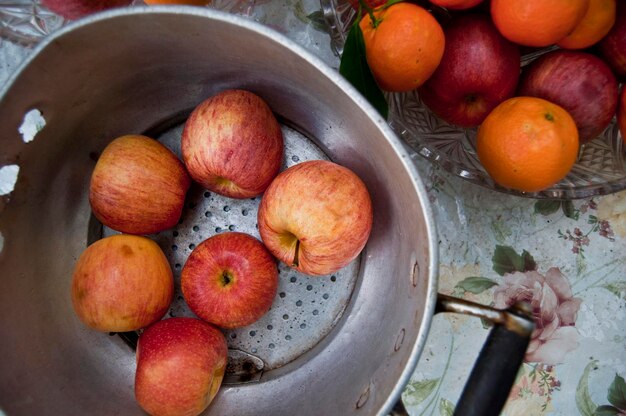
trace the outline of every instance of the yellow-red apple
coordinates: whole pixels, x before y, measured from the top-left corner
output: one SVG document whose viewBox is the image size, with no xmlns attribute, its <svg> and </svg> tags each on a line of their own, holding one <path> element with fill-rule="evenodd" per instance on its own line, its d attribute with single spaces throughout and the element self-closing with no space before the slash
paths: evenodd
<svg viewBox="0 0 626 416">
<path fill-rule="evenodd" d="M 226 90 L 206 100 L 196 107 L 185 124 L 182 136 L 182 151 L 183 159 L 192 178 L 209 190 L 228 197 L 242 199 L 260 195 L 267 187 L 280 170 L 283 154 L 283 138 L 280 126 L 270 108 L 262 98 L 250 92 L 242 90 Z"/>
<path fill-rule="evenodd" d="M 181 275 L 181 285 L 184 298 L 193 312 L 202 319 L 223 328 L 234 328 L 246 326 L 256 321 L 268 311 L 274 300 L 278 285 L 278 273 L 276 261 L 259 240 L 247 234 L 236 232 L 226 232 L 211 237 L 199 244 L 191 253 L 183 268 Z"/>
<path fill-rule="evenodd" d="M 258 224 L 261 237 L 265 245 L 275 257 L 297 270 L 310 275 L 322 275 L 334 272 L 345 266 L 358 256 L 368 240 L 373 220 L 373 211 L 370 196 L 365 185 L 355 173 L 345 167 L 328 161 L 315 160 L 297 164 L 279 174 L 266 191 L 261 201 L 258 213 Z"/>
<path fill-rule="evenodd" d="M 105 225 L 117 231 L 132 234 L 150 234 L 164 230 L 176 225 L 180 218 L 186 194 L 191 184 L 191 180 L 182 163 L 173 152 L 155 140 L 141 135 L 127 135 L 115 139 L 105 148 L 96 165 L 91 178 L 89 199 L 94 215 Z"/>
<path fill-rule="evenodd" d="M 174 287 L 173 275 L 165 255 L 155 242 L 145 237 L 121 234 L 101 239 L 90 245 L 80 256 L 75 266 L 71 288 L 71 296 L 74 309 L 79 318 L 88 326 L 99 331 L 112 332 L 123 332 L 136 330 L 147 326 L 163 317 L 169 307 L 173 297 Z"/>
<path fill-rule="evenodd" d="M 203 412 L 209 405 L 219 390 L 225 372 L 228 351 L 225 337 L 220 331 L 209 324 L 198 319 L 181 317 L 162 320 L 148 327 L 139 337 L 136 355 L 137 367 L 135 377 L 135 397 L 140 406 L 148 413 L 155 416 L 196 416 Z"/>
</svg>

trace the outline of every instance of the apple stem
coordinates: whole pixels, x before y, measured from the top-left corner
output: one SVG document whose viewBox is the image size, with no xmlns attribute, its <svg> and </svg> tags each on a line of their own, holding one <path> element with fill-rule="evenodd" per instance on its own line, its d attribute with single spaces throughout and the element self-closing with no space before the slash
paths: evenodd
<svg viewBox="0 0 626 416">
<path fill-rule="evenodd" d="M 299 266 L 299 254 L 300 240 L 296 240 L 295 252 L 293 262 L 292 266 L 297 267 Z"/>
</svg>

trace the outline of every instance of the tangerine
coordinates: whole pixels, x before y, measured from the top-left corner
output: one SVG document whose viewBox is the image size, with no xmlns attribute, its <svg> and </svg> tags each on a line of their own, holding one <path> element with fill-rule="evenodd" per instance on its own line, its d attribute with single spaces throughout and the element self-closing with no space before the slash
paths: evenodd
<svg viewBox="0 0 626 416">
<path fill-rule="evenodd" d="M 574 30 L 583 18 L 589 6 L 589 0 L 492 0 L 490 8 L 494 23 L 503 36 L 512 41 L 521 45 L 536 47 L 544 47 L 558 42 Z"/>
<path fill-rule="evenodd" d="M 359 24 L 362 31 L 365 45 L 367 62 L 374 77 L 383 90 L 395 92 L 404 92 L 412 90 L 422 85 L 432 74 L 439 64 L 443 55 L 445 43 L 444 32 L 435 18 L 425 9 L 414 4 L 406 3 L 396 3 L 389 7 L 380 9 L 373 12 L 374 22 L 369 14 L 365 14 Z"/>
<path fill-rule="evenodd" d="M 590 0 L 589 7 L 586 13 L 581 21 L 572 32 L 558 42 L 557 45 L 566 49 L 583 49 L 593 45 L 602 39 L 610 30 L 615 22 L 616 16 L 616 0 Z"/>
<path fill-rule="evenodd" d="M 568 112 L 558 105 L 542 99 L 533 97 L 514 97 L 503 102 L 492 111 L 479 127 L 476 146 L 479 160 L 492 179 L 501 186 L 525 192 L 535 192 L 548 188 L 563 179 L 572 168 L 576 160 L 579 147 L 578 132 L 575 122 Z"/>
</svg>

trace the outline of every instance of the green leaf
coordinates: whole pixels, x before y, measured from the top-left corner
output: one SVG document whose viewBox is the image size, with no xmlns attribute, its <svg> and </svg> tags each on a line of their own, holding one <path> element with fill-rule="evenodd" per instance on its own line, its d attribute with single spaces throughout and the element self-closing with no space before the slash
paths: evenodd
<svg viewBox="0 0 626 416">
<path fill-rule="evenodd" d="M 466 292 L 470 292 L 474 294 L 478 294 L 498 284 L 490 279 L 484 277 L 474 276 L 472 277 L 468 277 L 458 283 L 454 288 L 459 288 Z"/>
<path fill-rule="evenodd" d="M 534 259 L 530 253 L 525 250 L 523 250 L 522 254 L 523 268 L 522 272 L 528 271 L 535 270 L 537 269 L 537 265 Z"/>
<path fill-rule="evenodd" d="M 439 404 L 439 408 L 440 416 L 453 416 L 454 412 L 454 404 L 448 400 L 441 398 Z"/>
<path fill-rule="evenodd" d="M 577 407 L 582 416 L 594 416 L 597 406 L 593 401 L 590 396 L 588 385 L 588 381 L 590 370 L 597 365 L 598 360 L 592 360 L 585 368 L 583 374 L 580 379 L 577 386 L 575 397 Z"/>
<path fill-rule="evenodd" d="M 404 401 L 410 406 L 415 406 L 424 401 L 433 391 L 439 382 L 439 379 L 426 379 L 428 380 L 415 381 L 411 381 L 407 386 L 404 391 L 403 396 Z"/>
<path fill-rule="evenodd" d="M 626 383 L 623 377 L 616 374 L 614 380 L 609 388 L 607 398 L 610 403 L 617 408 L 626 410 Z"/>
<path fill-rule="evenodd" d="M 498 242 L 505 242 L 506 238 L 512 235 L 512 231 L 506 222 L 501 220 L 495 220 L 491 222 L 491 226 L 494 236 Z"/>
<path fill-rule="evenodd" d="M 619 410 L 612 406 L 606 405 L 602 405 L 597 408 L 594 413 L 593 416 L 614 416 L 619 414 Z"/>
<path fill-rule="evenodd" d="M 573 219 L 578 220 L 579 216 L 579 211 L 575 209 L 572 201 L 563 201 L 561 205 L 562 209 L 563 212 L 566 217 Z"/>
<path fill-rule="evenodd" d="M 387 119 L 388 113 L 388 105 L 384 96 L 377 84 L 371 72 L 367 63 L 363 34 L 358 24 L 354 24 L 349 32 L 344 45 L 344 50 L 341 59 L 339 71 L 378 111 L 382 115 L 384 119 Z"/>
<path fill-rule="evenodd" d="M 515 252 L 513 248 L 506 246 L 497 245 L 494 254 L 492 258 L 493 262 L 493 269 L 497 274 L 503 275 L 507 273 L 512 273 L 516 271 L 521 271 L 523 264 L 522 258 Z"/>
<path fill-rule="evenodd" d="M 307 15 L 306 17 L 312 25 L 314 29 L 323 32 L 328 32 L 328 30 L 324 15 L 322 10 L 318 10 Z"/>
<path fill-rule="evenodd" d="M 534 208 L 534 212 L 546 216 L 554 213 L 558 211 L 558 210 L 561 205 L 561 201 L 543 200 L 538 200 L 535 204 Z"/>
<path fill-rule="evenodd" d="M 600 286 L 603 288 L 610 291 L 611 292 L 617 296 L 625 300 L 626 300 L 626 281 L 620 281 L 616 282 L 610 283 Z"/>
</svg>

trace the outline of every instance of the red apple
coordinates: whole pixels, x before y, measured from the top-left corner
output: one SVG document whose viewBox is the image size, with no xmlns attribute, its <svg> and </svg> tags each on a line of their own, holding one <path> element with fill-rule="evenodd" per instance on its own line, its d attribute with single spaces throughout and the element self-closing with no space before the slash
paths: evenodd
<svg viewBox="0 0 626 416">
<path fill-rule="evenodd" d="M 316 160 L 297 164 L 279 174 L 266 191 L 261 201 L 258 213 L 259 232 L 264 243 L 275 257 L 297 270 L 310 275 L 321 275 L 333 273 L 345 266 L 357 257 L 366 244 L 372 227 L 373 217 L 372 203 L 368 191 L 359 177 L 349 169 L 328 161 Z"/>
<path fill-rule="evenodd" d="M 226 369 L 228 349 L 224 335 L 216 328 L 198 319 L 179 317 L 160 321 L 147 328 L 138 339 L 136 356 L 137 366 L 135 377 L 135 397 L 140 406 L 151 415 L 168 416 L 195 416 L 203 412 L 209 405 L 219 390 Z"/>
<path fill-rule="evenodd" d="M 600 54 L 605 62 L 609 65 L 619 79 L 626 82 L 626 2 L 623 0 L 617 0 L 617 6 L 615 23 L 607 35 L 599 42 L 598 47 Z"/>
<path fill-rule="evenodd" d="M 183 164 L 174 153 L 155 140 L 144 136 L 129 135 L 116 138 L 105 148 L 96 165 L 91 178 L 89 200 L 94 214 L 104 225 L 121 232 L 132 234 L 150 234 L 164 230 L 176 225 L 181 215 L 186 193 L 192 183 Z"/>
<path fill-rule="evenodd" d="M 478 126 L 490 112 L 501 102 L 513 96 L 517 85 L 520 69 L 520 54 L 518 46 L 509 41 L 502 36 L 487 16 L 473 14 L 457 16 L 444 31 L 446 40 L 446 46 L 442 60 L 435 72 L 418 91 L 422 100 L 434 113 L 447 122 L 464 127 Z"/>
<path fill-rule="evenodd" d="M 626 143 L 626 87 L 622 87 L 619 100 L 617 112 L 617 121 L 619 128 L 619 130 L 625 143 Z"/>
<path fill-rule="evenodd" d="M 365 0 L 366 5 L 371 8 L 374 9 L 379 7 L 382 6 L 387 3 L 387 0 Z M 349 0 L 350 3 L 353 8 L 358 11 L 360 4 L 359 0 Z"/>
<path fill-rule="evenodd" d="M 123 332 L 136 330 L 147 326 L 163 317 L 169 307 L 172 300 L 174 289 L 173 275 L 165 255 L 154 241 L 144 237 L 123 234 L 108 237 L 97 241 L 84 250 L 75 266 L 71 288 L 71 296 L 75 312 L 84 323 L 94 329 L 107 332 Z"/>
<path fill-rule="evenodd" d="M 595 138 L 607 127 L 615 113 L 617 103 L 618 85 L 616 80 L 610 69 L 601 59 L 588 53 L 574 51 L 556 50 L 546 54 L 531 63 L 523 72 L 517 95 L 538 97 L 554 103 L 564 108 L 573 118 L 579 131 L 579 138 L 581 143 L 585 143 Z"/>
<path fill-rule="evenodd" d="M 133 0 L 42 0 L 42 4 L 53 12 L 62 16 L 68 19 L 75 19 L 97 12 L 111 8 L 125 6 L 131 4 Z"/>
<path fill-rule="evenodd" d="M 269 310 L 275 297 L 278 285 L 278 272 L 275 260 L 260 241 L 247 234 L 236 232 L 228 232 L 213 236 L 204 241 L 193 250 L 183 268 L 181 276 L 181 285 L 184 298 L 193 312 L 202 319 L 223 328 L 234 328 L 246 326 L 258 320 Z"/>
<path fill-rule="evenodd" d="M 476 6 L 484 0 L 430 0 L 432 4 L 442 7 L 453 10 L 463 10 L 471 8 Z"/>
<path fill-rule="evenodd" d="M 251 92 L 240 90 L 227 90 L 208 99 L 195 108 L 186 122 L 182 136 L 182 149 L 183 159 L 193 179 L 208 189 L 224 196 L 242 199 L 256 196 L 262 193 L 277 174 L 281 166 L 283 154 L 283 139 L 280 126 L 268 105 L 259 97 Z"/>
</svg>

